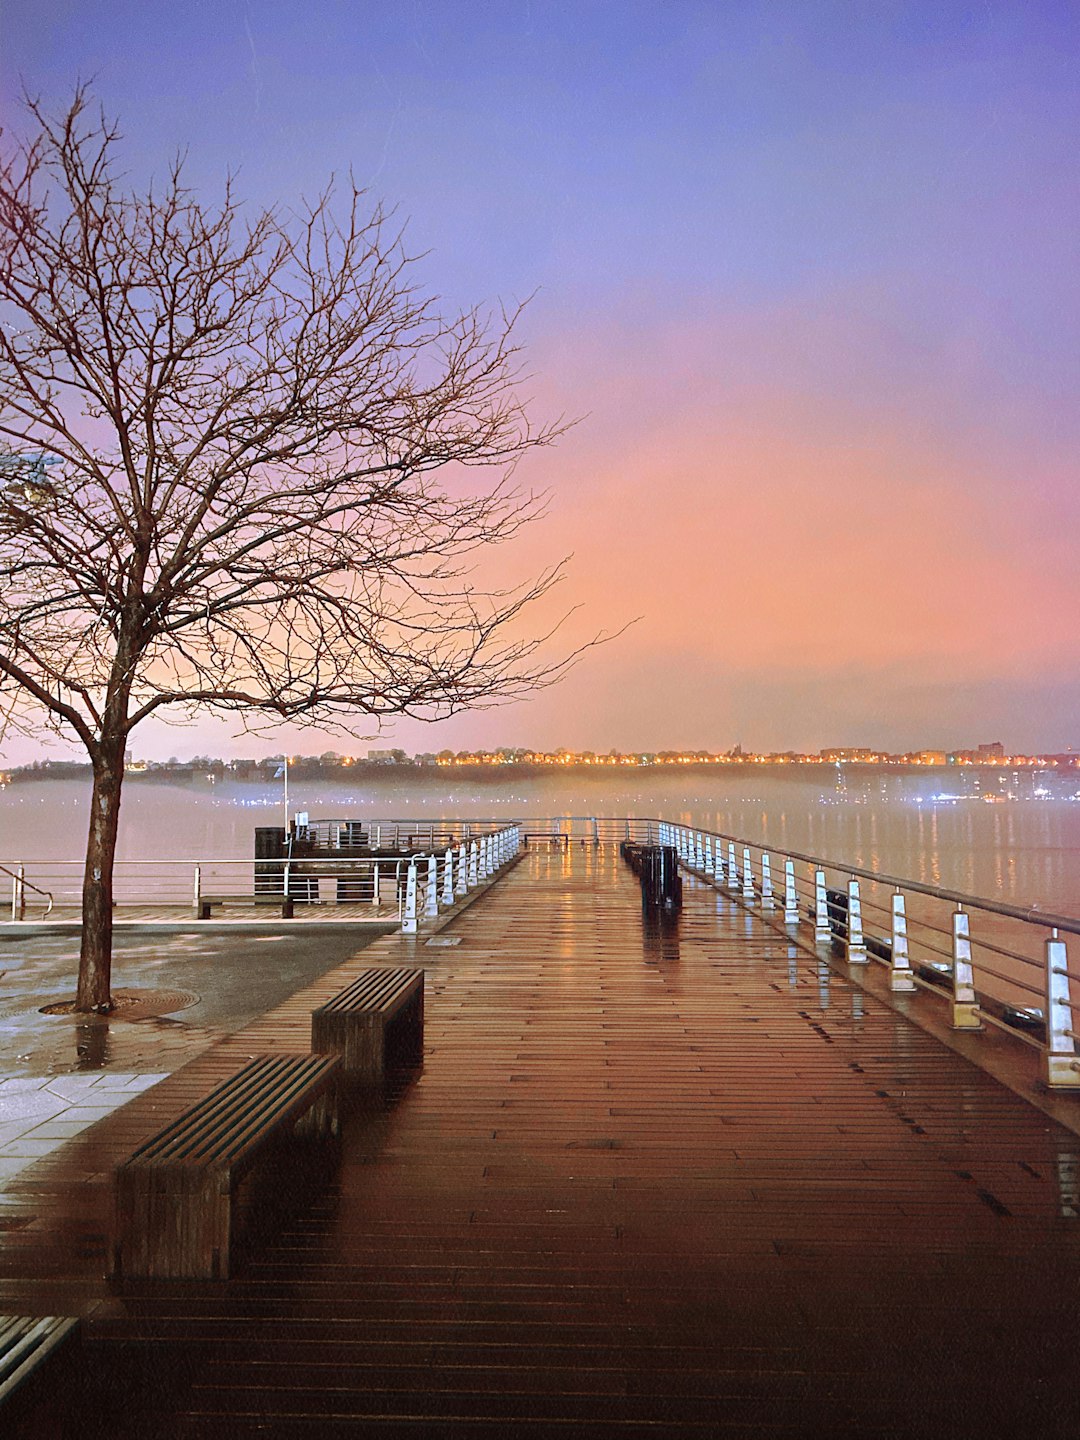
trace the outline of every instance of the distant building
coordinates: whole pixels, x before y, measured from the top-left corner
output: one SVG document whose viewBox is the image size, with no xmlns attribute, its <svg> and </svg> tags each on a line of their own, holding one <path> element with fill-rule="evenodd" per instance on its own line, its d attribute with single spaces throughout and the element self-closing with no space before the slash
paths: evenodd
<svg viewBox="0 0 1080 1440">
<path fill-rule="evenodd" d="M 1005 754 L 1003 743 L 999 741 L 978 745 L 976 754 L 979 759 L 991 759 L 1004 758 Z"/>
</svg>

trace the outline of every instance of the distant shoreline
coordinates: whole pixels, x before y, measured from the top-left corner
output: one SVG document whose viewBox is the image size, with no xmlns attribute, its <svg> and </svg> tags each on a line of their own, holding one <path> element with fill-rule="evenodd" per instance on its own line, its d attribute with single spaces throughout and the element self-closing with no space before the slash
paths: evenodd
<svg viewBox="0 0 1080 1440">
<path fill-rule="evenodd" d="M 780 761 L 746 760 L 639 763 L 535 763 L 514 761 L 496 764 L 462 762 L 443 765 L 356 760 L 346 766 L 300 761 L 289 764 L 289 784 L 324 782 L 360 788 L 378 781 L 403 786 L 427 786 L 436 778 L 492 786 L 518 781 L 550 779 L 559 776 L 598 781 L 636 777 L 654 779 L 683 775 L 740 778 L 766 773 L 773 778 L 832 783 L 838 769 L 849 776 L 941 776 L 975 775 L 995 779 L 1013 770 L 1046 771 L 1063 777 L 1076 765 L 1057 758 L 1044 757 L 1003 762 L 934 764 L 893 761 Z M 210 789 L 223 785 L 255 788 L 281 784 L 283 779 L 268 768 L 242 774 L 216 762 L 208 767 L 183 766 L 127 770 L 124 784 Z M 0 773 L 0 782 L 10 785 L 56 781 L 91 782 L 90 766 L 56 761 L 36 768 L 23 767 Z"/>
</svg>

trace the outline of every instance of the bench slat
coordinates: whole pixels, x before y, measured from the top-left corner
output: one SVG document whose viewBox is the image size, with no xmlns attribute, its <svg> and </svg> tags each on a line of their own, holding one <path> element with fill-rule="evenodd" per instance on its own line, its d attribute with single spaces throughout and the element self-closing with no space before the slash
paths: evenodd
<svg viewBox="0 0 1080 1440">
<path fill-rule="evenodd" d="M 403 997 L 410 994 L 418 977 L 423 978 L 423 969 L 396 969 L 392 970 L 373 970 L 365 972 L 320 1008 L 329 1011 L 359 1008 L 370 1009 L 387 1009 Z"/>
<path fill-rule="evenodd" d="M 322 1139 L 331 1137 L 337 1130 L 337 1073 L 342 1064 L 338 1056 L 264 1055 L 255 1058 L 142 1145 L 113 1171 L 116 1205 L 115 1276 L 213 1278 L 228 1274 L 235 1222 L 249 1202 L 239 1203 L 240 1182 L 273 1142 L 309 1115 Z M 274 1184 L 269 1154 L 256 1183 L 264 1189 Z"/>
<path fill-rule="evenodd" d="M 326 1078 L 331 1068 L 326 1056 L 259 1056 L 165 1128 L 138 1147 L 124 1165 L 159 1164 L 167 1162 L 205 1164 L 217 1159 L 238 1159 L 253 1136 L 268 1124 L 284 1119 L 295 1104 L 302 1101 L 311 1087 Z"/>
<path fill-rule="evenodd" d="M 3 1315 L 0 1319 L 0 1405 L 4 1402 L 53 1351 L 57 1350 L 78 1326 L 78 1320 L 70 1317 L 27 1317 Z"/>
</svg>

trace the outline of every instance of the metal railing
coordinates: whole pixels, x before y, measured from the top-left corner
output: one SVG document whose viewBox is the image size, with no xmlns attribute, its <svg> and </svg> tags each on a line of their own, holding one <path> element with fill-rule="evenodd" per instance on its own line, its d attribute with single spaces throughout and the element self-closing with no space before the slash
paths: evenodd
<svg viewBox="0 0 1080 1440">
<path fill-rule="evenodd" d="M 924 991 L 942 999 L 951 1029 L 976 1033 L 991 1025 L 1043 1053 L 1043 1081 L 1051 1088 L 1080 1090 L 1080 1040 L 1073 997 L 1079 977 L 1070 967 L 1065 935 L 1080 935 L 1080 920 L 897 877 L 792 850 L 769 847 L 744 837 L 663 822 L 649 823 L 649 842 L 673 846 L 683 869 L 756 911 L 784 931 L 810 939 L 814 946 L 841 952 L 852 966 L 879 964 L 887 968 L 889 989 L 899 994 Z"/>
<path fill-rule="evenodd" d="M 518 827 L 488 823 L 486 828 L 473 824 L 469 841 L 463 838 L 438 853 L 427 847 L 394 857 L 356 854 L 285 856 L 281 858 L 117 861 L 114 870 L 114 901 L 117 907 L 191 908 L 195 915 L 207 920 L 219 906 L 272 906 L 294 911 L 297 906 L 371 905 L 373 914 L 385 919 L 394 914 L 405 926 L 411 871 L 418 889 L 421 919 L 437 914 L 500 869 L 521 845 Z M 48 899 L 47 915 L 56 909 L 77 913 L 81 905 L 83 863 L 75 861 L 0 863 L 0 873 L 12 877 L 11 921 L 20 922 L 26 919 L 25 892 L 33 891 Z M 430 905 L 431 876 L 435 883 L 435 906 Z M 434 833 L 444 836 L 447 828 L 438 823 Z M 26 879 L 27 868 L 32 870 L 38 884 Z M 421 839 L 418 826 L 410 832 Z"/>
<path fill-rule="evenodd" d="M 509 823 L 488 820 L 376 821 L 341 836 L 349 822 L 327 821 L 312 825 L 339 853 L 364 845 L 387 851 L 411 842 L 394 860 L 359 854 L 293 856 L 278 860 L 122 861 L 115 870 L 117 904 L 201 905 L 229 898 L 315 904 L 368 902 L 382 914 L 395 914 L 410 934 L 501 868 L 523 844 L 602 846 L 628 841 L 673 845 L 684 869 L 812 945 L 842 952 L 853 966 L 880 964 L 887 968 L 889 988 L 900 994 L 920 991 L 940 997 L 952 1028 L 976 1033 L 991 1025 L 1042 1052 L 1045 1083 L 1055 1088 L 1080 1089 L 1080 1048 L 1073 996 L 1078 981 L 1065 937 L 1080 934 L 1080 920 L 952 890 L 721 832 L 642 817 L 559 816 L 525 818 Z M 12 920 L 23 919 L 27 889 L 48 899 L 48 908 L 79 905 L 83 869 L 78 861 L 0 864 L 12 881 Z"/>
<path fill-rule="evenodd" d="M 26 894 L 28 890 L 42 897 L 46 903 L 42 918 L 48 915 L 53 909 L 53 895 L 25 879 L 25 865 L 19 864 L 13 870 L 0 864 L 0 873 L 11 878 L 11 921 L 19 921 L 25 918 L 26 902 Z"/>
<path fill-rule="evenodd" d="M 446 848 L 504 829 L 505 821 L 441 819 L 431 820 L 400 819 L 380 820 L 332 819 L 312 821 L 297 828 L 297 838 L 312 845 L 316 852 L 362 850 L 397 852 L 405 856 L 416 853 L 444 852 Z"/>
</svg>

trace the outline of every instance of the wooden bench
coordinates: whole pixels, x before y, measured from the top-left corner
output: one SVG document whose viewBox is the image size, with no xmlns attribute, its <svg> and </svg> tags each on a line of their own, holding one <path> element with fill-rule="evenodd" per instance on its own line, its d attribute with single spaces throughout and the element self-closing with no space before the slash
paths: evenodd
<svg viewBox="0 0 1080 1440">
<path fill-rule="evenodd" d="M 247 907 L 271 904 L 280 909 L 283 917 L 291 917 L 293 913 L 293 897 L 244 894 L 201 895 L 194 908 L 195 918 L 201 920 L 212 920 L 214 909 L 229 906 Z"/>
<path fill-rule="evenodd" d="M 56 1366 L 67 1362 L 79 1323 L 77 1319 L 57 1316 L 33 1317 L 0 1315 L 0 1433 L 9 1434 L 38 1433 L 34 1430 L 23 1431 L 21 1425 L 31 1425 L 31 1414 L 37 1412 L 39 1406 L 47 1406 L 59 1377 Z M 63 1362 L 58 1358 L 67 1351 Z"/>
<path fill-rule="evenodd" d="M 113 1278 L 216 1278 L 228 1276 L 235 1242 L 257 1215 L 259 1191 L 264 1190 L 267 1208 L 288 1189 L 280 1182 L 305 1170 L 281 1152 L 299 1142 L 312 1144 L 316 1163 L 339 1130 L 337 1083 L 340 1060 L 334 1056 L 259 1055 L 141 1146 L 114 1170 L 116 1223 Z"/>
<path fill-rule="evenodd" d="M 340 1054 L 349 1080 L 362 1085 L 380 1085 L 389 1065 L 419 1065 L 423 1054 L 424 970 L 417 968 L 367 969 L 330 1001 L 312 1012 L 312 1051 Z"/>
</svg>

